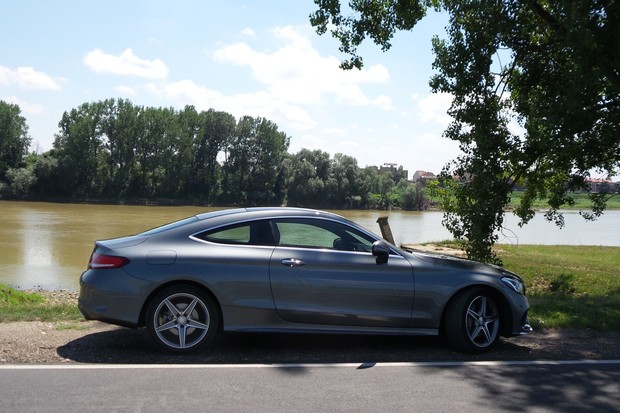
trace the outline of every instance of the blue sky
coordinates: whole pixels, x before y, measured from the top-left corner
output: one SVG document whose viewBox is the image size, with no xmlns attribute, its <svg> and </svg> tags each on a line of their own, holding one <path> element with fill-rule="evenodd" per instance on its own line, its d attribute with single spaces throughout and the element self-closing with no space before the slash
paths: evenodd
<svg viewBox="0 0 620 413">
<path fill-rule="evenodd" d="M 383 54 L 372 42 L 360 48 L 366 64 L 363 70 L 343 71 L 337 67 L 342 59 L 337 42 L 328 35 L 318 36 L 308 22 L 308 15 L 316 8 L 312 0 L 143 1 L 22 0 L 4 4 L 0 19 L 0 100 L 18 104 L 29 126 L 34 150 L 50 150 L 62 113 L 85 103 L 111 98 L 129 99 L 136 105 L 182 108 L 192 104 L 199 110 L 214 109 L 229 112 L 237 118 L 245 115 L 267 117 L 291 138 L 290 153 L 306 148 L 354 156 L 361 167 L 392 162 L 404 166 L 412 175 L 415 170 L 439 172 L 443 165 L 458 154 L 458 145 L 440 136 L 450 121 L 445 113 L 450 101 L 448 96 L 431 94 L 428 82 L 432 72 L 431 36 L 444 36 L 445 16 L 431 14 L 411 32 L 397 34 L 391 50 Z"/>
</svg>

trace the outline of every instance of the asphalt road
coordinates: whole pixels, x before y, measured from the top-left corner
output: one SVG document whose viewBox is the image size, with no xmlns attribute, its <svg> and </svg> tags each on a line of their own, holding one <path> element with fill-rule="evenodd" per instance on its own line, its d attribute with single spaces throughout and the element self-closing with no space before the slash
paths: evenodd
<svg viewBox="0 0 620 413">
<path fill-rule="evenodd" d="M 85 364 L 0 366 L 0 412 L 153 412 L 157 411 L 280 412 L 368 411 L 373 412 L 492 412 L 503 411 L 528 412 L 620 412 L 620 363 L 607 361 L 589 362 L 530 362 L 478 362 L 353 364 L 241 365 L 151 365 Z"/>
</svg>

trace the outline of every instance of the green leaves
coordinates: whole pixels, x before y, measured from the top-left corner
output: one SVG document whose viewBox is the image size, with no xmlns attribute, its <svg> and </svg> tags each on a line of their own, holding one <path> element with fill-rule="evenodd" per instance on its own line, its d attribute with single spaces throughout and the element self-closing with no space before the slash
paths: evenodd
<svg viewBox="0 0 620 413">
<path fill-rule="evenodd" d="M 31 139 L 28 133 L 28 129 L 25 118 L 21 114 L 20 108 L 16 105 L 5 102 L 0 99 L 0 182 L 5 179 L 5 175 L 10 168 L 17 168 L 22 166 L 24 156 L 26 155 Z"/>
<path fill-rule="evenodd" d="M 343 69 L 361 68 L 364 60 L 357 53 L 357 49 L 368 35 L 384 52 L 391 47 L 390 40 L 397 30 L 410 30 L 425 14 L 427 9 L 433 2 L 429 1 L 407 0 L 388 1 L 384 0 L 353 0 L 349 2 L 350 9 L 342 13 L 340 0 L 314 0 L 319 9 L 310 15 L 310 23 L 315 27 L 318 34 L 325 34 L 329 28 L 332 36 L 340 41 L 340 51 L 350 56 L 349 60 L 343 61 L 341 65 Z"/>
</svg>

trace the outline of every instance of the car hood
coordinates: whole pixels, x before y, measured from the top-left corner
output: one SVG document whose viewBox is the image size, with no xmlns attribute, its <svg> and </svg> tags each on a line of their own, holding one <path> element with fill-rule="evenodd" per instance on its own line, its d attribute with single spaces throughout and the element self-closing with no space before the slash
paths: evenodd
<svg viewBox="0 0 620 413">
<path fill-rule="evenodd" d="M 500 274 L 499 267 L 463 258 L 461 258 L 443 254 L 427 252 L 407 251 L 412 256 L 429 264 L 435 266 L 450 267 L 450 268 L 491 273 Z"/>
<path fill-rule="evenodd" d="M 506 276 L 514 277 L 523 282 L 522 278 L 516 274 L 502 267 L 496 265 L 483 263 L 463 258 L 456 257 L 448 255 L 428 252 L 406 251 L 408 253 L 416 259 L 421 260 L 433 266 L 440 266 L 444 268 L 448 268 L 478 272 L 478 273 L 491 274 L 499 277 Z"/>
</svg>

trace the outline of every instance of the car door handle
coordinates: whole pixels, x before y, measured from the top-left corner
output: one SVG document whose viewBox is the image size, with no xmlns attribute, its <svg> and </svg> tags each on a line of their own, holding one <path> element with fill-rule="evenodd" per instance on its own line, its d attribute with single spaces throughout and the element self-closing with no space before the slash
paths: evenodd
<svg viewBox="0 0 620 413">
<path fill-rule="evenodd" d="M 292 258 L 288 259 L 284 259 L 280 262 L 284 265 L 290 267 L 295 267 L 302 266 L 306 264 L 304 261 L 297 259 Z"/>
</svg>

